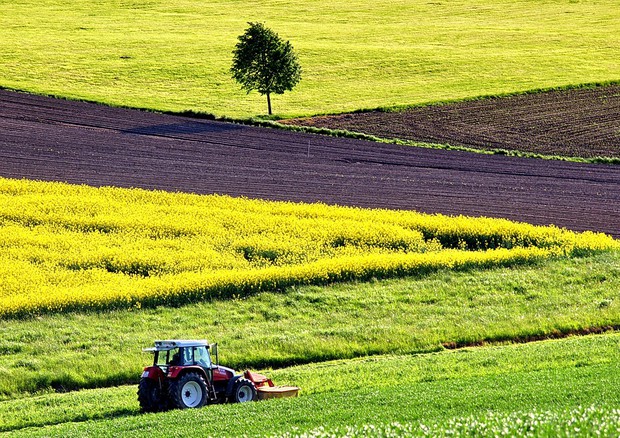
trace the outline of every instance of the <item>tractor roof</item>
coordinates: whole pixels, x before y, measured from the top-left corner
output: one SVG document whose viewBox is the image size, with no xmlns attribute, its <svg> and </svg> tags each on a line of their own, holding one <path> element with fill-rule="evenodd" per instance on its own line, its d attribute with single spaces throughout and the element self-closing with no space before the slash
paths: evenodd
<svg viewBox="0 0 620 438">
<path fill-rule="evenodd" d="M 203 346 L 209 348 L 209 343 L 205 340 L 162 340 L 158 341 L 155 341 L 155 347 L 147 348 L 142 350 L 146 352 L 160 351 L 164 351 L 173 349 L 181 347 L 199 347 Z"/>
</svg>

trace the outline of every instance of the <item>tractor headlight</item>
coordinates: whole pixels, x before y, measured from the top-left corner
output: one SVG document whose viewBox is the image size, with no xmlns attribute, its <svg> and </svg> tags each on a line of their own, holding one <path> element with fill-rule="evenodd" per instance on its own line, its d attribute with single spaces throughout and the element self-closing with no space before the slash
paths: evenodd
<svg viewBox="0 0 620 438">
<path fill-rule="evenodd" d="M 147 370 L 143 371 L 143 372 L 141 376 L 141 378 L 148 378 L 149 376 L 149 372 L 150 371 Z"/>
</svg>

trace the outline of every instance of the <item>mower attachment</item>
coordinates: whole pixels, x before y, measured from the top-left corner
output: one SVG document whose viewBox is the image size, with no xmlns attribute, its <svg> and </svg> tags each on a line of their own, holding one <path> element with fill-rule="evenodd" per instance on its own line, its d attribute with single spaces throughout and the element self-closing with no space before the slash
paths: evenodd
<svg viewBox="0 0 620 438">
<path fill-rule="evenodd" d="M 272 381 L 272 380 L 263 375 L 246 370 L 244 373 L 244 377 L 254 383 L 258 393 L 258 399 L 261 400 L 273 398 L 296 397 L 298 394 L 300 388 L 291 386 L 275 386 Z"/>
</svg>

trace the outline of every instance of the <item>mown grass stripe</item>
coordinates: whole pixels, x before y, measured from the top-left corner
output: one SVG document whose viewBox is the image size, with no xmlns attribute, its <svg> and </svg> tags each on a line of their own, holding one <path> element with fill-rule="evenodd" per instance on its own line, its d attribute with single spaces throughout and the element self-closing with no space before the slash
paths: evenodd
<svg viewBox="0 0 620 438">
<path fill-rule="evenodd" d="M 551 409 L 555 412 L 568 408 L 594 403 L 611 404 L 618 401 L 616 389 L 618 372 L 619 334 L 609 334 L 535 343 L 418 355 L 382 356 L 299 366 L 286 369 L 265 371 L 279 383 L 300 385 L 303 392 L 298 400 L 264 402 L 256 405 L 211 406 L 185 414 L 178 412 L 154 415 L 140 415 L 134 385 L 61 394 L 52 394 L 0 402 L 0 423 L 3 431 L 16 431 L 27 427 L 60 426 L 39 431 L 48 434 L 98 432 L 117 423 L 122 427 L 158 422 L 165 424 L 179 420 L 184 424 L 200 420 L 207 436 L 223 435 L 230 436 L 240 432 L 242 428 L 229 420 L 230 415 L 248 417 L 243 426 L 257 435 L 295 430 L 293 425 L 287 422 L 286 411 L 291 409 L 293 418 L 302 415 L 304 410 L 323 405 L 316 414 L 308 413 L 300 432 L 322 426 L 328 431 L 342 430 L 343 425 L 366 424 L 370 422 L 378 427 L 392 421 L 420 421 L 430 426 L 435 420 L 439 426 L 446 416 L 462 417 L 466 411 L 482 418 L 491 409 L 500 414 L 522 410 Z M 354 413 L 345 400 L 358 400 L 370 405 Z M 338 413 L 322 423 L 323 413 L 334 409 Z M 384 414 L 380 416 L 372 410 L 382 405 Z M 575 392 L 581 387 L 589 387 L 582 395 Z M 462 396 L 472 392 L 476 397 Z M 392 404 L 399 396 L 402 402 Z M 24 433 L 38 432 L 28 428 Z M 610 381 L 611 387 L 601 390 Z M 136 429 L 133 433 L 148 433 Z M 574 394 L 570 397 L 561 398 L 565 394 Z M 280 424 L 281 429 L 269 424 Z"/>
</svg>

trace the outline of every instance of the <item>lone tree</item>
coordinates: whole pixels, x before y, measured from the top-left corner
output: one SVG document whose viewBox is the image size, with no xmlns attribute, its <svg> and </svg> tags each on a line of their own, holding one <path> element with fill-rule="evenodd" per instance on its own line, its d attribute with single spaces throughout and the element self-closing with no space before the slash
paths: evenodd
<svg viewBox="0 0 620 438">
<path fill-rule="evenodd" d="M 272 115 L 270 93 L 282 94 L 292 89 L 301 80 L 301 67 L 292 46 L 289 41 L 284 41 L 273 31 L 262 24 L 249 22 L 250 27 L 240 36 L 233 52 L 233 63 L 231 69 L 232 76 L 248 93 L 252 90 L 257 90 L 260 94 L 267 95 L 268 115 Z"/>
</svg>

